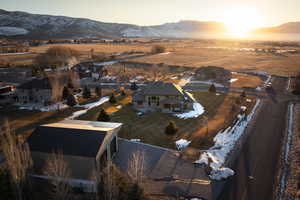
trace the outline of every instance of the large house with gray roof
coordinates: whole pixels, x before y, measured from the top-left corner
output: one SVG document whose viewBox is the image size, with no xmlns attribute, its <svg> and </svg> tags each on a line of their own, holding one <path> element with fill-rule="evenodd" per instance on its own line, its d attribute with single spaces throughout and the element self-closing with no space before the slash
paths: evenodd
<svg viewBox="0 0 300 200">
<path fill-rule="evenodd" d="M 159 111 L 166 112 L 181 112 L 191 110 L 193 109 L 193 104 L 195 100 L 191 94 L 183 90 L 180 86 L 173 83 L 163 82 L 154 82 L 149 84 L 144 88 L 137 92 L 133 96 L 133 104 L 137 110 L 143 110 Z"/>
<path fill-rule="evenodd" d="M 48 177 L 43 174 L 43 170 L 47 160 L 54 153 L 61 152 L 64 156 L 71 174 L 69 179 L 67 181 L 71 186 L 80 188 L 90 192 L 95 190 L 95 184 L 92 178 L 93 172 L 97 169 L 105 167 L 107 162 L 111 160 L 118 150 L 118 143 L 117 134 L 121 127 L 122 123 L 95 122 L 91 121 L 70 120 L 66 120 L 61 122 L 43 125 L 36 128 L 28 140 L 28 142 L 32 158 L 34 162 L 34 166 L 31 175 L 36 178 L 45 179 L 50 179 L 54 177 Z"/>
<path fill-rule="evenodd" d="M 42 79 L 33 79 L 18 86 L 16 91 L 16 95 L 15 100 L 16 98 L 16 103 L 21 104 L 35 104 L 48 105 L 52 103 L 53 99 L 52 90 L 52 86 L 50 81 L 49 78 L 44 78 Z"/>
</svg>

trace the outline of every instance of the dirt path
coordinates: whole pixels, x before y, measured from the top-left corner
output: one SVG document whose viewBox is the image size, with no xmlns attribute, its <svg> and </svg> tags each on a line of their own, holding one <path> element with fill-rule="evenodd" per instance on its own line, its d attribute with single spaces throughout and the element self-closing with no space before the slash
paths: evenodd
<svg viewBox="0 0 300 200">
<path fill-rule="evenodd" d="M 278 166 L 279 160 L 280 149 L 282 145 L 282 140 L 285 129 L 288 101 L 284 98 L 280 98 L 283 96 L 287 80 L 285 79 L 275 78 L 273 83 L 276 93 L 272 98 L 264 99 L 261 111 L 254 122 L 251 128 L 251 134 L 245 144 L 239 157 L 236 161 L 233 167 L 236 174 L 228 183 L 219 199 L 238 200 L 268 200 L 273 199 L 273 194 Z"/>
</svg>

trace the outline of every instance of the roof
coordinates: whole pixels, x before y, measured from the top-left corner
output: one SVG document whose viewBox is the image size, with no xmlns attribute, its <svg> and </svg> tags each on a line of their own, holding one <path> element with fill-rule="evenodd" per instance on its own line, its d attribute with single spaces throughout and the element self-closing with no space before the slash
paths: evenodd
<svg viewBox="0 0 300 200">
<path fill-rule="evenodd" d="M 134 142 L 124 139 L 119 138 L 118 142 L 119 144 L 119 150 L 113 160 L 113 161 L 122 172 L 127 172 L 128 164 L 132 158 L 132 154 L 138 151 L 144 152 L 147 168 L 145 174 L 147 178 L 144 181 L 143 185 L 145 192 L 151 195 L 158 196 L 175 196 L 177 195 L 187 197 L 195 197 L 208 199 L 212 199 L 212 183 L 206 173 L 203 165 L 194 165 L 191 160 L 186 160 L 177 151 L 143 143 L 138 142 Z"/>
<path fill-rule="evenodd" d="M 47 78 L 43 78 L 45 79 L 33 79 L 20 85 L 18 88 L 21 89 L 52 89 L 52 87 L 49 79 Z"/>
<path fill-rule="evenodd" d="M 158 81 L 160 82 L 153 82 L 149 84 L 144 88 L 143 93 L 145 95 L 183 95 L 183 91 L 181 87 L 173 83 L 164 82 Z"/>
<path fill-rule="evenodd" d="M 44 125 L 37 127 L 28 140 L 29 146 L 31 151 L 35 151 L 39 152 L 50 153 L 57 151 L 62 151 L 66 155 L 78 156 L 89 157 L 96 157 L 97 154 L 103 142 L 105 137 L 109 131 L 121 126 L 121 123 L 112 123 L 83 121 L 71 120 L 67 120 L 62 122 Z"/>
</svg>

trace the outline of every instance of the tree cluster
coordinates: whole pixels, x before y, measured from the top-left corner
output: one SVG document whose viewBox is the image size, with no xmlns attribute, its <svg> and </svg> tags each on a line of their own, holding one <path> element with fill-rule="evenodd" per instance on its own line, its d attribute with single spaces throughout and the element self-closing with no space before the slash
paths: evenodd
<svg viewBox="0 0 300 200">
<path fill-rule="evenodd" d="M 166 49 L 165 48 L 164 46 L 160 45 L 154 45 L 153 47 L 152 45 L 151 52 L 151 53 L 155 54 L 160 53 L 164 53 Z"/>
</svg>

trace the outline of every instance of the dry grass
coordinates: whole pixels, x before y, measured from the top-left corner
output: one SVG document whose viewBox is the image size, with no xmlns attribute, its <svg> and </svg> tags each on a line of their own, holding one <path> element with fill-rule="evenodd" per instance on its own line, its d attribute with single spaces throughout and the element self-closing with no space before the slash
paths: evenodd
<svg viewBox="0 0 300 200">
<path fill-rule="evenodd" d="M 137 44 L 62 44 L 61 46 L 71 47 L 79 51 L 82 55 L 82 59 L 86 59 L 89 54 L 91 49 L 94 49 L 95 54 L 100 53 L 114 53 L 128 51 L 133 51 L 150 52 L 153 45 L 161 45 L 166 47 L 166 51 L 172 53 L 166 54 L 160 54 L 132 59 L 130 61 L 144 62 L 149 63 L 163 63 L 172 65 L 195 66 L 197 67 L 211 65 L 223 67 L 230 70 L 263 71 L 273 74 L 286 75 L 293 75 L 297 72 L 300 61 L 300 53 L 292 54 L 287 53 L 282 55 L 272 53 L 252 52 L 244 52 L 214 48 L 216 49 L 205 48 L 209 46 L 224 47 L 222 43 L 214 43 L 210 45 L 206 43 L 189 40 L 181 41 L 176 41 L 159 43 Z M 45 52 L 49 48 L 53 46 L 57 46 L 57 44 L 46 45 L 35 47 L 31 47 L 29 51 L 33 54 L 9 56 L 9 60 L 14 64 L 30 64 L 35 55 Z M 241 47 L 265 48 L 269 48 L 272 46 L 265 46 L 250 44 L 247 46 L 237 46 L 231 44 L 230 48 Z M 299 50 L 295 47 L 294 49 Z"/>
<path fill-rule="evenodd" d="M 256 76 L 249 75 L 245 74 L 232 74 L 232 78 L 237 78 L 238 80 L 232 83 L 231 82 L 231 87 L 251 87 L 255 88 L 262 85 L 263 83 L 262 79 L 260 77 Z"/>
</svg>

